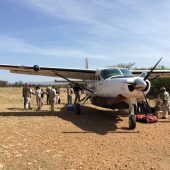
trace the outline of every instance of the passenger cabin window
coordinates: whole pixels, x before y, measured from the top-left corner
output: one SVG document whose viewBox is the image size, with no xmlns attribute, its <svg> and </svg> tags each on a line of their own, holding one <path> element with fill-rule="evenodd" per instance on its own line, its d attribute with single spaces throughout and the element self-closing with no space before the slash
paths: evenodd
<svg viewBox="0 0 170 170">
<path fill-rule="evenodd" d="M 95 81 L 99 80 L 97 78 L 97 74 L 95 77 Z"/>
<path fill-rule="evenodd" d="M 94 78 L 90 77 L 90 81 L 93 81 L 93 79 Z"/>
<path fill-rule="evenodd" d="M 133 76 L 131 72 L 127 69 L 122 69 L 114 68 L 111 68 L 107 69 L 103 69 L 101 72 L 101 76 L 105 79 L 116 76 L 120 76 L 123 77 L 125 76 L 128 77 L 126 76 L 131 77 Z"/>
<path fill-rule="evenodd" d="M 89 82 L 96 82 L 101 80 L 101 79 L 100 75 L 94 75 L 96 76 L 91 77 Z"/>
<path fill-rule="evenodd" d="M 96 82 L 96 76 L 93 77 L 93 82 Z"/>
</svg>

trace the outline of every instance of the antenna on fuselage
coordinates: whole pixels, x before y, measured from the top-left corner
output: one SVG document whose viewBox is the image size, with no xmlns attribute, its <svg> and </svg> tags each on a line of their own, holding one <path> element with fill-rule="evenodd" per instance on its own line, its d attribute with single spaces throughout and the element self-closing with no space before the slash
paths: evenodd
<svg viewBox="0 0 170 170">
<path fill-rule="evenodd" d="M 88 59 L 89 58 L 85 57 L 85 69 L 88 69 Z"/>
</svg>

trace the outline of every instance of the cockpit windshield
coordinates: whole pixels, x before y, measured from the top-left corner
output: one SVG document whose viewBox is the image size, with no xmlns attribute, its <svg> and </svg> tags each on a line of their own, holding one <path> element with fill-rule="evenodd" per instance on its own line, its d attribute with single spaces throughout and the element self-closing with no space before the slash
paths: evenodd
<svg viewBox="0 0 170 170">
<path fill-rule="evenodd" d="M 125 76 L 128 77 L 126 76 L 131 77 L 133 76 L 131 72 L 127 69 L 123 68 L 119 69 L 120 68 L 109 68 L 101 70 L 101 76 L 105 79 L 112 77 L 119 76 L 123 77 Z"/>
</svg>

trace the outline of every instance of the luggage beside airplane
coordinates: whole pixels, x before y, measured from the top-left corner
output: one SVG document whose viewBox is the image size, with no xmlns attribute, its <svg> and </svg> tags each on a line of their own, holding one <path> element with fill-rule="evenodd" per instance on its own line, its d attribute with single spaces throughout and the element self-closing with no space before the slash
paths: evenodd
<svg viewBox="0 0 170 170">
<path fill-rule="evenodd" d="M 67 106 L 67 110 L 70 111 L 74 111 L 74 105 L 70 104 L 68 105 Z"/>
<path fill-rule="evenodd" d="M 137 122 L 150 123 L 156 123 L 158 121 L 157 117 L 151 114 L 146 115 L 144 114 L 137 114 L 136 116 L 136 120 Z"/>
<path fill-rule="evenodd" d="M 155 113 L 157 118 L 160 119 L 162 118 L 162 113 L 163 115 L 162 111 L 156 111 Z"/>
</svg>

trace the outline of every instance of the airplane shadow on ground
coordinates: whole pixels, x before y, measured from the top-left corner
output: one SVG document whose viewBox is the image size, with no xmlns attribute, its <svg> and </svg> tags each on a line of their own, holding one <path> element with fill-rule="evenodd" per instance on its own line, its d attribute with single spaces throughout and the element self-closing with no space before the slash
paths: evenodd
<svg viewBox="0 0 170 170">
<path fill-rule="evenodd" d="M 127 128 L 123 127 L 118 129 L 120 129 L 122 130 L 120 131 L 116 131 L 118 128 L 117 125 L 118 122 L 123 120 L 119 117 L 120 113 L 119 114 L 117 113 L 114 114 L 112 110 L 108 110 L 106 111 L 95 108 L 90 107 L 86 106 L 83 106 L 81 115 L 77 115 L 73 112 L 75 111 L 67 111 L 67 107 L 66 106 L 61 109 L 61 112 L 58 112 L 57 115 L 60 118 L 71 122 L 84 131 L 82 131 L 77 132 L 76 130 L 75 132 L 71 131 L 63 132 L 64 133 L 96 133 L 102 135 L 104 135 L 108 133 L 134 133 L 131 131 L 127 131 Z M 125 114 L 123 114 L 123 116 L 128 116 Z"/>
<path fill-rule="evenodd" d="M 12 111 L 6 112 L 0 112 L 0 116 L 22 116 L 20 117 L 25 116 L 57 116 L 57 112 L 43 111 L 30 111 L 32 110 L 28 111 L 24 111 L 23 109 L 19 109 L 22 111 L 20 112 L 16 112 Z"/>
<path fill-rule="evenodd" d="M 20 108 L 21 112 L 14 112 L 15 109 L 13 109 L 9 108 L 10 112 L 0 112 L 0 116 L 52 116 L 56 116 L 64 120 L 71 122 L 78 127 L 84 131 L 73 131 L 61 132 L 64 133 L 94 133 L 102 135 L 104 135 L 108 133 L 137 133 L 137 132 L 129 130 L 129 128 L 125 127 L 119 128 L 117 127 L 117 123 L 123 120 L 119 117 L 120 113 L 121 112 L 115 112 L 111 110 L 107 110 L 107 111 L 94 108 L 86 106 L 83 106 L 81 115 L 76 115 L 74 111 L 68 111 L 67 109 L 67 105 L 63 106 L 60 111 L 53 112 L 47 111 L 30 111 L 26 112 L 21 109 Z M 129 116 L 125 113 L 121 115 L 122 116 Z M 122 131 L 116 131 L 120 129 Z"/>
</svg>

